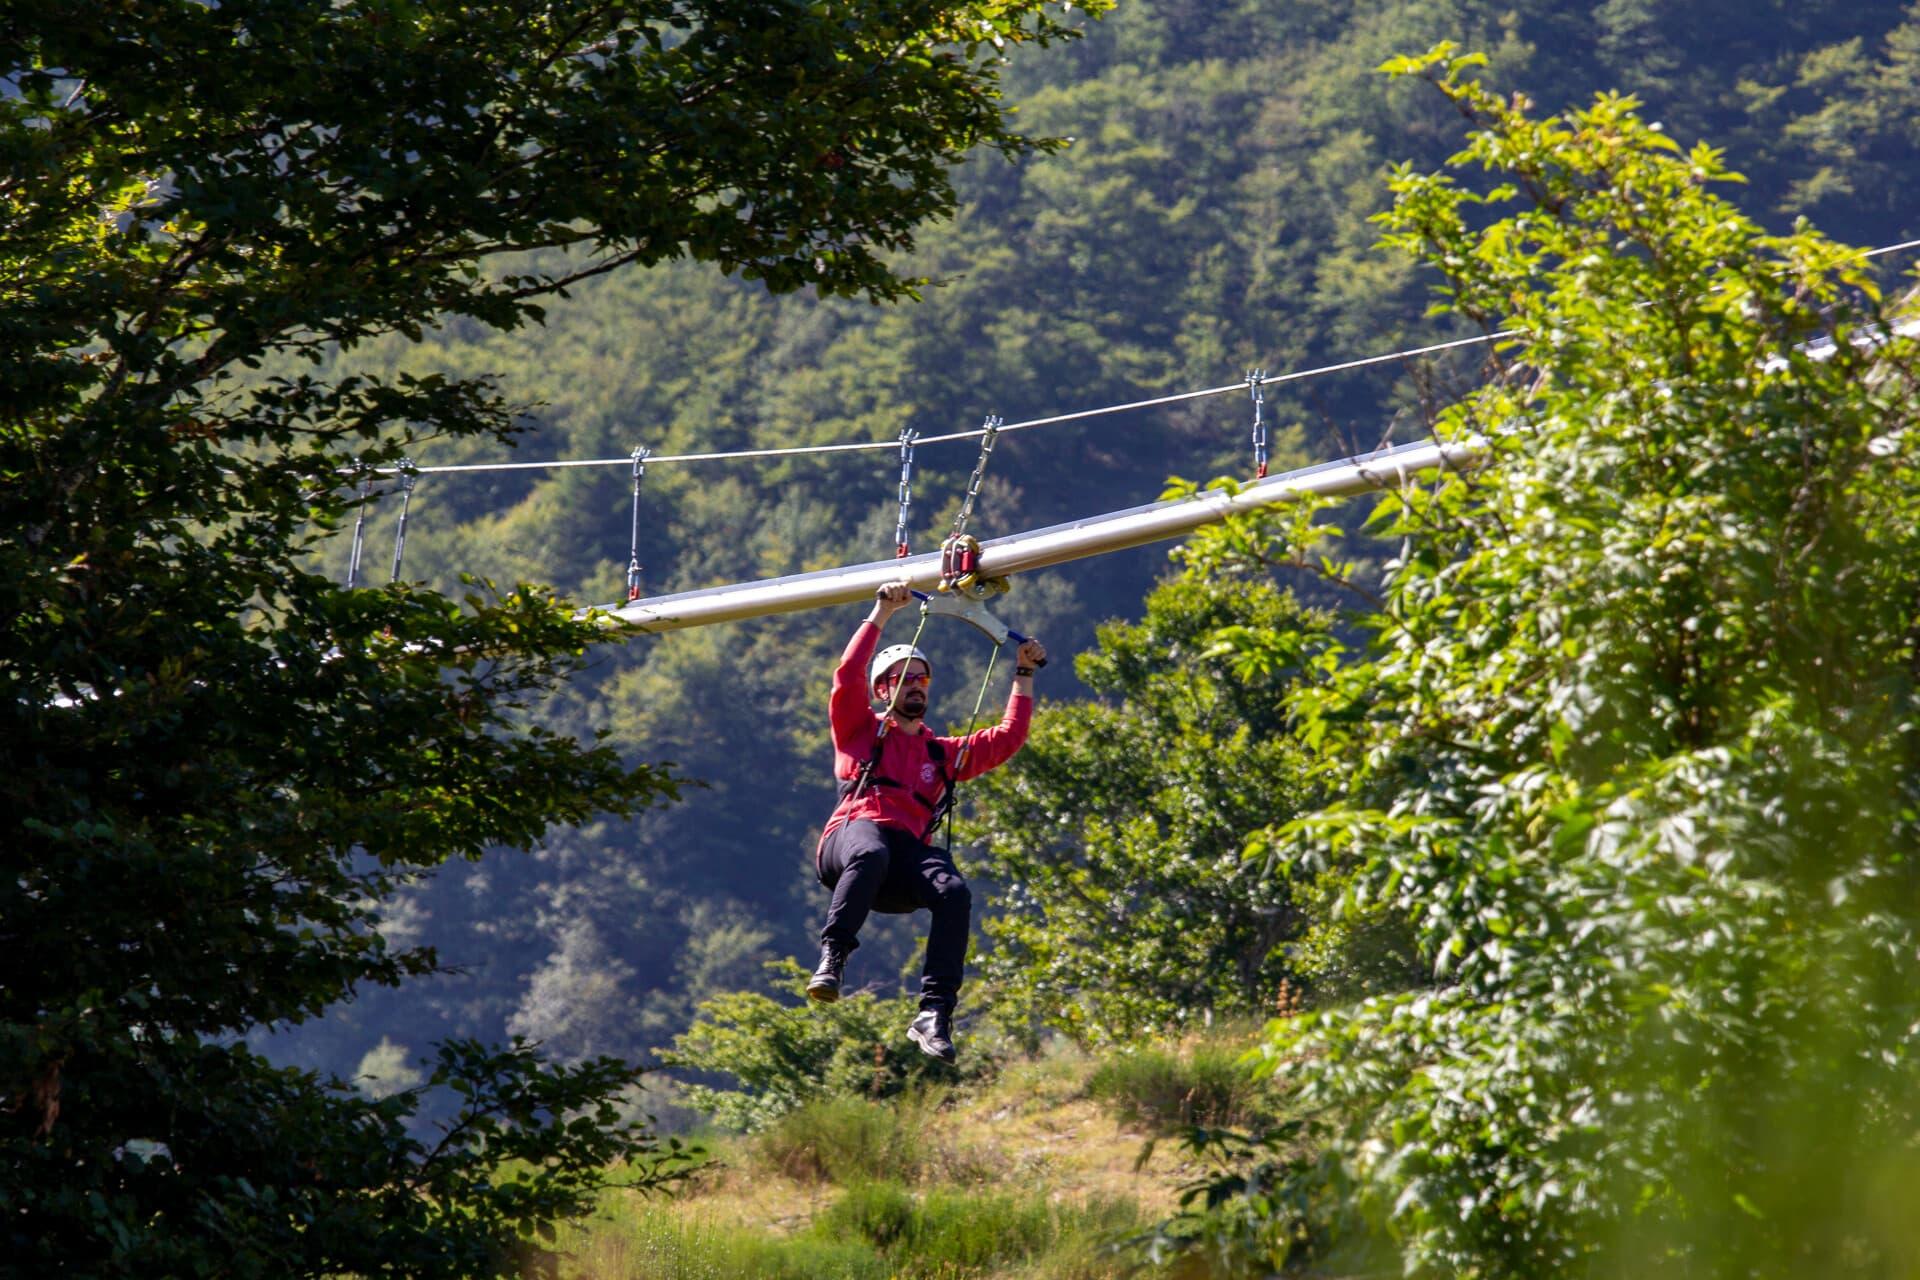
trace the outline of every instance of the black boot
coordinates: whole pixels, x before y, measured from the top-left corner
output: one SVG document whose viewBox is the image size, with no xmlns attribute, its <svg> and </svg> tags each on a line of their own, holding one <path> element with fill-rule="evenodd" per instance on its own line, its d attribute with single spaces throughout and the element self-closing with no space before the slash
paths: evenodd
<svg viewBox="0 0 1920 1280">
<path fill-rule="evenodd" d="M 806 989 L 809 998 L 824 1003 L 831 1003 L 839 998 L 845 964 L 849 949 L 832 940 L 823 940 L 820 961 Z"/>
<path fill-rule="evenodd" d="M 957 1060 L 957 1051 L 952 1041 L 952 1013 L 944 1009 L 933 1008 L 922 1010 L 909 1026 L 907 1035 L 924 1053 L 952 1065 Z"/>
</svg>

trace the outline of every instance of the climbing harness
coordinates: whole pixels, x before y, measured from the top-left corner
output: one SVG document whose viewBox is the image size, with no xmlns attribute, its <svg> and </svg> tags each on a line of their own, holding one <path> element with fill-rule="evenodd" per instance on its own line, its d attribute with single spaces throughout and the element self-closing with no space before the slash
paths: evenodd
<svg viewBox="0 0 1920 1280">
<path fill-rule="evenodd" d="M 911 429 L 903 429 L 899 441 L 901 468 L 898 490 L 898 515 L 896 527 L 896 558 L 905 558 L 910 554 L 908 528 L 909 511 L 911 503 L 911 476 L 915 443 L 920 435 Z"/>
<path fill-rule="evenodd" d="M 370 500 L 373 472 L 368 472 L 363 476 L 345 586 L 349 590 L 357 588 L 362 558 L 367 510 Z"/>
<path fill-rule="evenodd" d="M 1264 391 L 1265 373 L 1263 368 L 1255 368 L 1249 372 L 1246 379 L 1254 410 L 1252 440 L 1256 479 L 1265 479 L 1268 473 L 1267 430 L 1264 415 Z"/>
<path fill-rule="evenodd" d="M 402 502 L 396 529 L 389 584 L 399 581 L 402 564 L 411 498 L 418 478 L 412 467 L 411 459 L 402 458 L 400 465 Z"/>
<path fill-rule="evenodd" d="M 1003 420 L 998 415 L 988 415 L 983 424 L 980 454 L 970 478 L 962 506 L 955 518 L 953 529 L 941 546 L 941 575 L 937 590 L 942 593 L 964 592 L 977 600 L 1008 590 L 1006 580 L 984 578 L 979 571 L 981 549 L 979 541 L 966 533 L 966 526 L 974 509 L 987 465 Z"/>
<path fill-rule="evenodd" d="M 640 525 L 640 494 L 641 482 L 646 470 L 646 461 L 652 450 L 643 446 L 636 446 L 631 455 L 632 473 L 632 507 L 630 557 L 627 575 L 627 601 L 639 601 L 641 594 L 641 566 L 638 558 Z"/>
</svg>

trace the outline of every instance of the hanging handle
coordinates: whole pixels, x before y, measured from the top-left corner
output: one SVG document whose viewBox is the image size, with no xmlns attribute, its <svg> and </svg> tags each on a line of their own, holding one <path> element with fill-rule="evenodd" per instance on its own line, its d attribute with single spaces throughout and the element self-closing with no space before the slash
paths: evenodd
<svg viewBox="0 0 1920 1280">
<path fill-rule="evenodd" d="M 1007 626 L 977 601 L 963 601 L 951 596 L 935 596 L 910 587 L 910 594 L 925 606 L 923 614 L 936 612 L 949 615 L 972 624 L 984 632 L 998 644 L 1007 639 L 1023 643 L 1033 638 Z M 1038 665 L 1045 666 L 1047 661 L 1042 659 Z"/>
</svg>

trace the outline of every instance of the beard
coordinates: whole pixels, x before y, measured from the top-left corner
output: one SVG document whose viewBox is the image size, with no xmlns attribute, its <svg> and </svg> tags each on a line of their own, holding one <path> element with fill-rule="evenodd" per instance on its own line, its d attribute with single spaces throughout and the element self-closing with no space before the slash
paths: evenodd
<svg viewBox="0 0 1920 1280">
<path fill-rule="evenodd" d="M 927 708 L 927 695 L 919 689 L 908 689 L 902 693 L 896 707 L 896 713 L 905 718 L 918 719 L 923 717 Z"/>
</svg>

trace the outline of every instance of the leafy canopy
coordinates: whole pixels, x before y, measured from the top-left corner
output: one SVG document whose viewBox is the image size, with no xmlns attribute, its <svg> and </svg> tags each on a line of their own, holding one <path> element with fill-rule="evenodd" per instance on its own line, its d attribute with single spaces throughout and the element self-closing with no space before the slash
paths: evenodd
<svg viewBox="0 0 1920 1280">
<path fill-rule="evenodd" d="M 459 1094 L 437 1142 L 408 1136 L 423 1089 L 372 1101 L 308 1074 L 271 1068 L 241 1037 L 310 1018 L 359 990 L 437 969 L 431 950 L 388 946 L 378 927 L 381 902 L 448 859 L 537 842 L 552 824 L 632 814 L 674 792 L 667 772 L 529 725 L 522 711 L 572 673 L 599 632 L 539 588 L 481 589 L 456 602 L 408 586 L 346 593 L 310 571 L 310 552 L 351 510 L 353 468 L 392 462 L 427 437 L 507 441 L 520 426 L 502 390 L 486 377 L 266 375 L 384 335 L 412 338 L 449 317 L 511 330 L 572 281 L 630 264 L 689 258 L 783 289 L 897 300 L 916 286 L 889 264 L 919 223 L 954 206 L 946 170 L 977 146 L 1013 155 L 1054 145 L 1014 133 L 995 94 L 1003 48 L 1068 34 L 1036 0 L 943 3 L 430 3 L 165 0 L 107 8 L 55 0 L 0 15 L 0 383 L 0 801 L 18 825 L 0 848 L 0 912 L 10 976 L 0 996 L 0 1209 L 16 1266 L 93 1274 L 503 1274 L 518 1267 L 522 1236 L 588 1204 L 609 1160 L 646 1155 L 644 1132 L 608 1109 L 636 1071 L 605 1058 L 554 1069 L 525 1047 L 443 1046 L 428 1086 Z M 542 250 L 549 268 L 495 269 L 491 256 Z"/>
<path fill-rule="evenodd" d="M 1249 573 L 1208 577 L 1187 572 L 1165 582 L 1150 595 L 1140 623 L 1109 622 L 1098 629 L 1099 649 L 1080 656 L 1075 669 L 1097 698 L 1037 719 L 1031 739 L 1014 766 L 984 777 L 975 789 L 975 817 L 965 826 L 997 908 L 982 923 L 992 946 L 982 961 L 998 1017 L 1023 1027 L 1051 1026 L 1084 1043 L 1124 1042 L 1143 1035 L 1177 1033 L 1212 1017 L 1259 1017 L 1288 987 L 1308 979 L 1337 987 L 1348 952 L 1336 946 L 1312 965 L 1296 949 L 1310 933 L 1305 907 L 1320 889 L 1310 876 L 1297 880 L 1269 862 L 1242 859 L 1246 836 L 1307 811 L 1315 801 L 1305 753 L 1286 731 L 1284 695 L 1331 641 L 1331 619 Z M 1215 638 L 1244 628 L 1266 637 L 1291 636 L 1292 651 L 1265 669 L 1233 671 Z"/>
<path fill-rule="evenodd" d="M 1920 502 L 1912 339 L 1883 339 L 1888 315 L 1859 255 L 1805 227 L 1769 236 L 1719 194 L 1739 178 L 1712 147 L 1682 148 L 1614 93 L 1555 117 L 1489 91 L 1446 46 L 1387 70 L 1430 78 L 1475 128 L 1445 173 L 1395 172 L 1386 237 L 1440 275 L 1439 310 L 1519 333 L 1501 344 L 1490 381 L 1440 415 L 1440 437 L 1484 440 L 1488 465 L 1387 493 L 1368 525 L 1400 548 L 1361 646 L 1291 701 L 1337 795 L 1323 810 L 1269 831 L 1260 849 L 1293 866 L 1350 868 L 1347 908 L 1386 908 L 1410 921 L 1439 986 L 1276 1023 L 1263 1055 L 1311 1118 L 1308 1157 L 1276 1139 L 1204 1195 L 1219 1212 L 1187 1225 L 1241 1263 L 1432 1275 L 1905 1273 L 1920 1254 L 1903 1197 L 1914 1181 L 1916 948 L 1919 944 Z M 1217 547 L 1264 542 L 1281 557 L 1300 534 L 1282 517 L 1253 516 L 1206 540 Z M 1232 641 L 1257 666 L 1274 639 L 1253 628 Z"/>
</svg>

